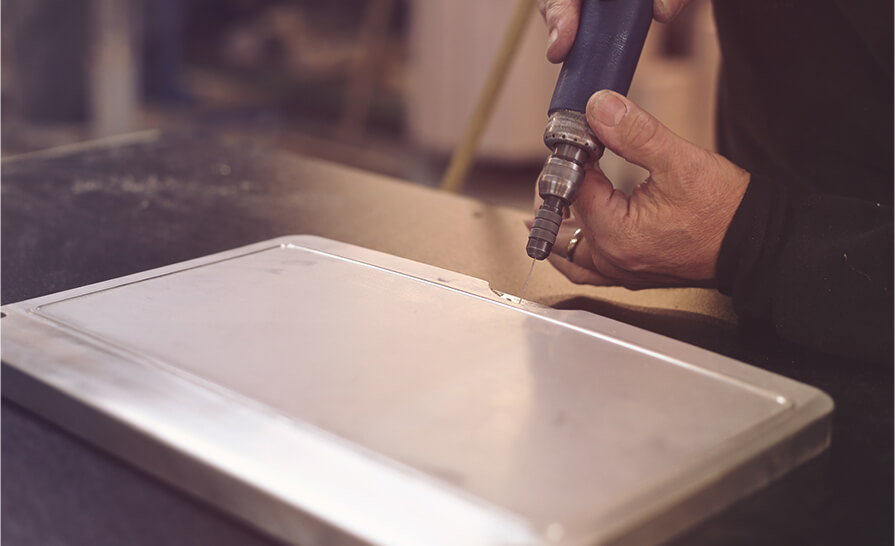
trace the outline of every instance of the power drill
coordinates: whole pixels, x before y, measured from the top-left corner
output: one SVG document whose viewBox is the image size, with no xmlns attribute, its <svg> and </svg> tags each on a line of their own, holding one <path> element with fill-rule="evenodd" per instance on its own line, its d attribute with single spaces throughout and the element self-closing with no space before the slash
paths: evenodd
<svg viewBox="0 0 895 546">
<path fill-rule="evenodd" d="M 536 260 L 543 260 L 549 255 L 563 218 L 564 211 L 575 199 L 587 165 L 602 156 L 603 147 L 588 125 L 585 113 L 588 98 L 598 90 L 610 89 L 622 94 L 627 94 L 652 18 L 653 0 L 582 0 L 578 30 L 573 45 L 562 66 L 548 112 L 549 117 L 544 136 L 545 143 L 552 151 L 539 176 L 538 191 L 544 201 L 536 214 L 526 248 L 528 255 Z"/>
</svg>

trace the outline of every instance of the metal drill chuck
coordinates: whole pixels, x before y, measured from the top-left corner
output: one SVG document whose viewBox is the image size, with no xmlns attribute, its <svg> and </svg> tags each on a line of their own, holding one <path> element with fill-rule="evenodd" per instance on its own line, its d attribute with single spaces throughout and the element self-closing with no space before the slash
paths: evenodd
<svg viewBox="0 0 895 546">
<path fill-rule="evenodd" d="M 529 256 L 537 260 L 543 260 L 549 255 L 554 244 L 562 219 L 564 208 L 569 205 L 559 197 L 548 197 L 537 211 L 525 250 Z"/>
<path fill-rule="evenodd" d="M 552 114 L 548 122 L 544 137 L 545 142 L 553 151 L 545 163 L 538 180 L 538 191 L 544 201 L 536 214 L 526 249 L 529 256 L 537 260 L 543 260 L 549 255 L 556 238 L 565 211 L 574 201 L 577 196 L 580 184 L 584 177 L 585 167 L 602 153 L 603 148 L 587 124 L 584 114 L 575 111 L 561 110 Z"/>
</svg>

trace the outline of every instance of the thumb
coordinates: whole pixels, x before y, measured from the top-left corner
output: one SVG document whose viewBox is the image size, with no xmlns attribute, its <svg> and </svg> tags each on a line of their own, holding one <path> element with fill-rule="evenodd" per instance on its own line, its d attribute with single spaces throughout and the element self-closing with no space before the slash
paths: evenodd
<svg viewBox="0 0 895 546">
<path fill-rule="evenodd" d="M 589 100 L 586 113 L 589 124 L 600 141 L 609 149 L 626 160 L 642 167 L 653 173 L 667 171 L 673 168 L 674 161 L 682 155 L 681 147 L 691 145 L 687 141 L 677 136 L 650 114 L 640 108 L 624 96 L 609 90 L 596 92 Z"/>
</svg>

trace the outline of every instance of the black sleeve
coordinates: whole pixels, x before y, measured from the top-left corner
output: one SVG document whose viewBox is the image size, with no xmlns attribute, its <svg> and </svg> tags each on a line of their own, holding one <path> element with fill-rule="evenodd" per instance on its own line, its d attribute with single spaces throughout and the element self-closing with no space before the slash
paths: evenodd
<svg viewBox="0 0 895 546">
<path fill-rule="evenodd" d="M 783 339 L 829 353 L 891 363 L 893 358 L 893 213 L 890 203 L 879 203 L 823 194 L 795 195 L 794 189 L 754 174 L 722 244 L 717 267 L 719 290 L 733 297 L 735 309 L 742 319 L 767 321 Z"/>
</svg>

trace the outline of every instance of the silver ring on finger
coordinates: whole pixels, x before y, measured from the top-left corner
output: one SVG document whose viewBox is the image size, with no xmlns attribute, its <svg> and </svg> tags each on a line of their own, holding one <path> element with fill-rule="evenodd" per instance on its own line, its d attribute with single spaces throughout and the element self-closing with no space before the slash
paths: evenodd
<svg viewBox="0 0 895 546">
<path fill-rule="evenodd" d="M 571 262 L 573 261 L 574 254 L 577 247 L 580 242 L 583 238 L 583 229 L 579 227 L 574 232 L 568 244 L 566 251 L 566 259 Z"/>
</svg>

